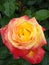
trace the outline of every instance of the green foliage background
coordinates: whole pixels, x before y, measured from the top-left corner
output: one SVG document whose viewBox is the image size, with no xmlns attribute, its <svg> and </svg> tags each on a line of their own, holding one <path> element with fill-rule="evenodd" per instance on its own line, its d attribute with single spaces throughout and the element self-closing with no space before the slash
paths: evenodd
<svg viewBox="0 0 49 65">
<path fill-rule="evenodd" d="M 41 63 L 35 65 L 49 65 L 49 0 L 0 0 L 0 28 L 7 24 L 8 24 L 9 20 L 15 17 L 19 17 L 24 15 L 28 15 L 31 19 L 31 17 L 36 17 L 36 18 L 41 25 L 46 28 L 46 31 L 44 33 L 46 37 L 47 41 L 47 45 L 43 47 L 46 52 L 44 57 Z M 0 37 L 0 65 L 31 65 L 31 64 L 23 59 L 14 60 L 8 49 L 3 45 L 1 38 L 1 35 Z"/>
</svg>

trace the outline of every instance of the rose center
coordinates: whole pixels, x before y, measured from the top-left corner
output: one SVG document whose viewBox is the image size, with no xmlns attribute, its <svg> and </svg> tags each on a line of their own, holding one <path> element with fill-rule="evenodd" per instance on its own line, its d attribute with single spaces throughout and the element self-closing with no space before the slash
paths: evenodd
<svg viewBox="0 0 49 65">
<path fill-rule="evenodd" d="M 16 38 L 12 38 L 16 41 L 19 42 L 21 41 L 22 42 L 29 42 L 33 37 L 34 39 L 35 33 L 35 29 L 33 24 L 32 26 L 32 24 L 28 22 L 24 22 L 22 23 L 15 27 L 17 28 L 13 30 L 15 31 L 13 31 L 14 33 L 14 37 Z"/>
</svg>

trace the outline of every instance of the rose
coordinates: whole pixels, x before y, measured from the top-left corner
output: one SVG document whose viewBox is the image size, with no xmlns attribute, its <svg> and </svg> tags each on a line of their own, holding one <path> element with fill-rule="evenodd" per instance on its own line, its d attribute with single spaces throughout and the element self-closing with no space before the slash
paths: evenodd
<svg viewBox="0 0 49 65">
<path fill-rule="evenodd" d="M 13 53 L 14 58 L 18 59 L 19 58 L 21 57 L 25 59 L 31 63 L 34 64 L 41 62 L 42 59 L 45 52 L 41 47 L 45 44 L 46 44 L 46 41 L 43 31 L 44 30 L 46 29 L 42 28 L 41 24 L 40 26 L 39 24 L 36 20 L 35 17 L 34 17 L 30 19 L 28 18 L 30 17 L 24 16 L 17 18 L 13 18 L 9 23 L 9 24 L 4 27 L 0 29 L 0 31 L 2 38 L 3 42 L 7 48 L 8 48 L 11 53 L 12 55 Z"/>
</svg>

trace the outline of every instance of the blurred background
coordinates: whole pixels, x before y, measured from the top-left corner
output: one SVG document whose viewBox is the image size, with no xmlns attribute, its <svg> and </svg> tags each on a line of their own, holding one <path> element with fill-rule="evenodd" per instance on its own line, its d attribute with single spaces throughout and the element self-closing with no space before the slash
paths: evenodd
<svg viewBox="0 0 49 65">
<path fill-rule="evenodd" d="M 30 18 L 35 17 L 40 24 L 47 29 L 46 30 L 44 33 L 47 41 L 47 45 L 43 47 L 46 52 L 44 57 L 41 63 L 35 65 L 49 65 L 49 0 L 0 0 L 0 28 L 6 25 L 6 23 L 7 25 L 9 21 L 13 18 L 15 18 L 20 17 L 24 15 L 28 15 Z M 23 59 L 14 60 L 8 49 L 3 45 L 1 38 L 1 35 L 0 38 L 0 65 L 5 65 L 3 64 L 8 65 L 31 65 L 31 64 Z M 32 65 L 33 65 L 33 64 L 32 63 Z"/>
</svg>

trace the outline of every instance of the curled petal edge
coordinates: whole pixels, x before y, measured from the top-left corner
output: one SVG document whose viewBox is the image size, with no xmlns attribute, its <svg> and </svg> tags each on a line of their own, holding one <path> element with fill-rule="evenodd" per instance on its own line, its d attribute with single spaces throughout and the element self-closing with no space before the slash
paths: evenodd
<svg viewBox="0 0 49 65">
<path fill-rule="evenodd" d="M 27 55 L 23 56 L 24 59 L 28 61 L 32 64 L 37 64 L 41 62 L 45 53 L 45 51 L 41 48 L 39 48 L 35 51 L 30 50 L 30 51 Z"/>
</svg>

